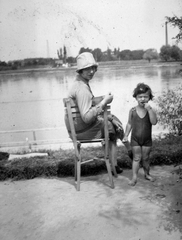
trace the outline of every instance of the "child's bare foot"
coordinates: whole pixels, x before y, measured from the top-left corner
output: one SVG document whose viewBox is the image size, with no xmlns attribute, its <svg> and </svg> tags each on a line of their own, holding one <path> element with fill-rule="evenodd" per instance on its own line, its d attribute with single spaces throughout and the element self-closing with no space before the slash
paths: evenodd
<svg viewBox="0 0 182 240">
<path fill-rule="evenodd" d="M 145 175 L 145 179 L 150 180 L 148 181 L 154 182 L 155 180 L 155 178 L 154 178 L 149 175 Z"/>
<path fill-rule="evenodd" d="M 128 185 L 133 186 L 135 186 L 137 182 L 137 179 L 132 179 L 128 184 Z"/>
</svg>

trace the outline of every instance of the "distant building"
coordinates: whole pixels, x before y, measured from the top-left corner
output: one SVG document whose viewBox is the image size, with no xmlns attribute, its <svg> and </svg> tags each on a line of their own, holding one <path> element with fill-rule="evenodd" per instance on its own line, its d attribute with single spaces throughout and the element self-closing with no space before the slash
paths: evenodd
<svg viewBox="0 0 182 240">
<path fill-rule="evenodd" d="M 63 64 L 63 60 L 62 59 L 59 59 L 55 60 L 55 66 L 58 67 L 62 66 Z"/>
</svg>

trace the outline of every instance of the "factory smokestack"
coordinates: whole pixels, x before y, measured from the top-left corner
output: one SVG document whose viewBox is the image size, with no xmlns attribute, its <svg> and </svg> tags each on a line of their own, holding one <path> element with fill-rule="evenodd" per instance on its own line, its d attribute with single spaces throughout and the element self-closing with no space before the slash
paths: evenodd
<svg viewBox="0 0 182 240">
<path fill-rule="evenodd" d="M 168 45 L 168 35 L 167 22 L 165 22 L 165 34 L 166 46 Z"/>
</svg>

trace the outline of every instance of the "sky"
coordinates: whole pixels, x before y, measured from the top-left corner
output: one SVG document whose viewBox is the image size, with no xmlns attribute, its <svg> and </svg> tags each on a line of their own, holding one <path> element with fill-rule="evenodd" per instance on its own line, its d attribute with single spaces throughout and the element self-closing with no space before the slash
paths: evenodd
<svg viewBox="0 0 182 240">
<path fill-rule="evenodd" d="M 57 50 L 66 46 L 68 56 L 76 57 L 81 47 L 94 49 L 99 48 L 104 52 L 108 47 L 113 50 L 115 48 L 120 48 L 120 51 L 126 49 L 133 50 L 154 48 L 159 52 L 162 45 L 165 45 L 165 16 L 171 17 L 175 15 L 179 17 L 182 16 L 182 0 L 30 0 L 0 0 L 0 61 L 8 61 L 28 58 L 43 57 L 57 58 Z M 175 44 L 173 37 L 178 34 L 178 29 L 168 24 L 168 43 L 171 45 Z M 181 45 L 178 46 L 182 49 Z"/>
</svg>

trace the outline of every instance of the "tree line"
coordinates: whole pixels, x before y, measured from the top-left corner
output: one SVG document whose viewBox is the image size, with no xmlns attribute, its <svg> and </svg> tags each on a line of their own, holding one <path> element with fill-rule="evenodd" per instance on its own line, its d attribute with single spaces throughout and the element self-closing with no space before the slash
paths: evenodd
<svg viewBox="0 0 182 240">
<path fill-rule="evenodd" d="M 173 46 L 167 45 L 163 45 L 160 50 L 159 54 L 156 49 L 138 50 L 130 50 L 128 49 L 120 51 L 118 47 L 118 49 L 115 48 L 112 52 L 112 50 L 108 48 L 106 51 L 102 52 L 100 48 L 93 49 L 93 50 L 89 48 L 80 48 L 78 54 L 85 52 L 91 52 L 95 58 L 97 62 L 116 61 L 142 60 L 143 59 L 148 61 L 149 62 L 155 59 L 155 60 L 170 61 L 177 61 L 182 60 L 182 50 L 178 47 L 174 45 Z M 73 66 L 76 62 L 76 58 L 72 57 L 61 58 L 60 51 L 59 49 L 59 56 L 57 59 L 49 58 L 32 58 L 21 60 L 10 61 L 8 62 L 0 61 L 0 70 L 13 70 L 27 68 L 37 68 L 41 66 L 43 67 L 46 66 L 55 67 L 64 66 L 64 64 L 68 64 L 68 66 Z"/>
<path fill-rule="evenodd" d="M 171 46 L 169 45 L 162 45 L 159 54 L 156 49 L 151 48 L 146 50 L 132 50 L 126 49 L 121 51 L 120 48 L 115 48 L 112 50 L 108 47 L 106 51 L 103 51 L 99 48 L 92 49 L 83 47 L 79 50 L 78 54 L 85 52 L 91 52 L 94 56 L 97 62 L 115 61 L 119 61 L 126 60 L 124 61 L 135 60 L 139 60 L 144 59 L 149 62 L 152 60 L 156 59 L 164 61 L 177 61 L 182 60 L 182 50 L 176 45 Z M 0 70 L 14 70 L 24 68 L 34 68 L 42 66 L 58 67 L 61 66 L 70 66 L 76 64 L 76 58 L 71 56 L 67 57 L 67 50 L 65 46 L 63 46 L 63 49 L 61 48 L 57 50 L 57 59 L 49 58 L 32 58 L 20 60 L 11 61 L 7 62 L 3 61 L 0 61 Z M 179 30 L 179 32 L 174 38 L 178 44 L 182 39 L 182 17 L 178 18 L 176 15 L 172 17 L 166 17 L 167 23 L 171 24 L 173 27 L 177 27 Z"/>
</svg>

